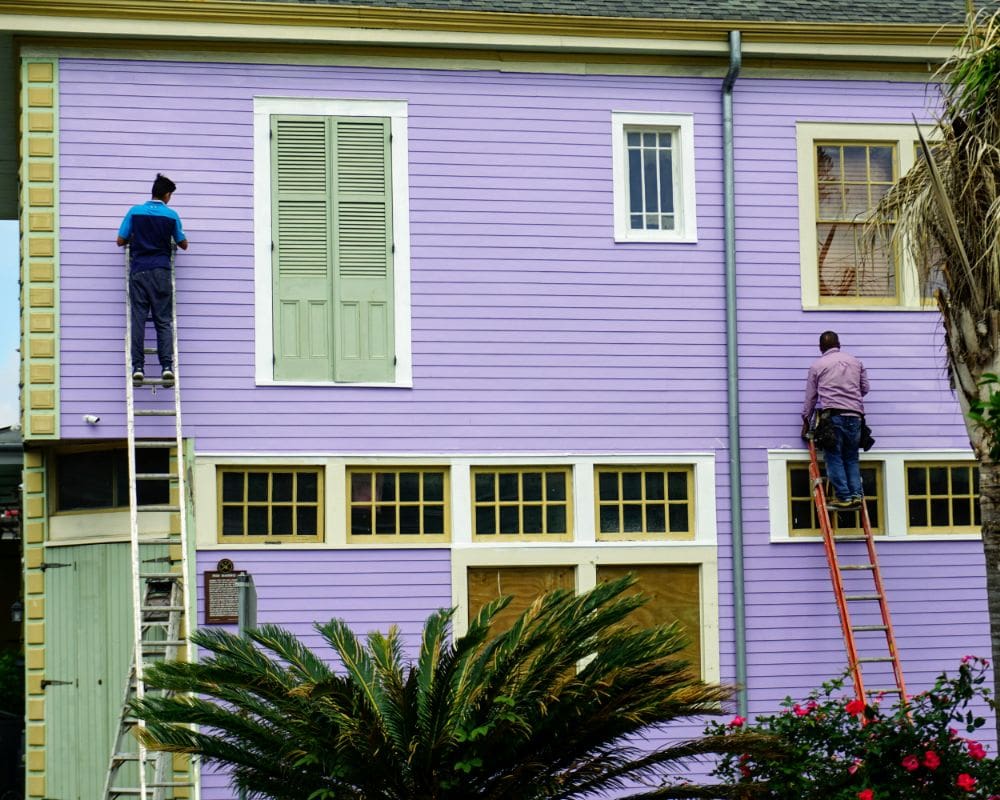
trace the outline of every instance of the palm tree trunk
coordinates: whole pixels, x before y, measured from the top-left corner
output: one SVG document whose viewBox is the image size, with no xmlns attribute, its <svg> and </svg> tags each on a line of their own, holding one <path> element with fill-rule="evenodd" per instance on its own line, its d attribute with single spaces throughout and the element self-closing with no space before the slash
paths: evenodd
<svg viewBox="0 0 1000 800">
<path fill-rule="evenodd" d="M 987 599 L 990 622 L 990 631 L 994 684 L 994 698 L 1000 698 L 1000 464 L 995 463 L 986 458 L 980 460 L 980 496 L 982 531 L 982 536 L 985 558 Z"/>
</svg>

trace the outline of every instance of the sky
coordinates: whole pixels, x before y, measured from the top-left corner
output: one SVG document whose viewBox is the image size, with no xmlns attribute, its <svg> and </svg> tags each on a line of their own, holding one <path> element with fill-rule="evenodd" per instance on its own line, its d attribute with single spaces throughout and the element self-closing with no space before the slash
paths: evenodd
<svg viewBox="0 0 1000 800">
<path fill-rule="evenodd" d="M 0 428 L 9 426 L 18 422 L 19 411 L 18 394 L 18 337 L 19 323 L 18 256 L 18 224 L 16 220 L 0 220 Z"/>
</svg>

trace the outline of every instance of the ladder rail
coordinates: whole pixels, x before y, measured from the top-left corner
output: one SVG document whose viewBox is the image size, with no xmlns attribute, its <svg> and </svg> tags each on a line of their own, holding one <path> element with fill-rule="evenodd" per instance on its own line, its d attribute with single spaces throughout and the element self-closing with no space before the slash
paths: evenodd
<svg viewBox="0 0 1000 800">
<path fill-rule="evenodd" d="M 851 536 L 852 541 L 864 541 L 868 559 L 868 564 L 841 565 L 836 548 L 837 539 L 835 527 L 831 520 L 824 482 L 820 472 L 816 445 L 810 433 L 808 440 L 810 461 L 809 472 L 813 497 L 821 530 L 848 659 L 848 670 L 853 681 L 856 697 L 867 705 L 869 692 L 865 688 L 861 664 L 890 662 L 897 688 L 884 690 L 898 693 L 902 704 L 906 704 L 907 696 L 898 647 L 891 620 L 887 598 L 866 503 L 862 501 L 857 511 L 863 532 L 861 536 Z M 854 631 L 881 631 L 885 637 L 888 657 L 860 657 Z M 877 602 L 882 624 L 858 626 L 852 625 L 849 600 L 873 600 Z M 849 569 L 870 571 L 875 593 L 847 595 L 842 572 Z"/>
</svg>

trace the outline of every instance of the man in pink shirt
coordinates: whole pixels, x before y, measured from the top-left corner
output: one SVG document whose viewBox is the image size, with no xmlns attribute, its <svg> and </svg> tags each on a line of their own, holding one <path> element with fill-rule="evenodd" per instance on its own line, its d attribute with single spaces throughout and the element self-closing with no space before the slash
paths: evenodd
<svg viewBox="0 0 1000 800">
<path fill-rule="evenodd" d="M 820 335 L 819 346 L 822 355 L 809 367 L 802 416 L 802 437 L 807 438 L 813 411 L 820 407 L 822 415 L 828 417 L 833 431 L 832 441 L 823 446 L 827 475 L 837 498 L 829 504 L 836 508 L 851 508 L 862 503 L 863 493 L 858 452 L 864 413 L 863 398 L 869 391 L 869 384 L 865 368 L 861 361 L 840 349 L 839 337 L 834 331 L 827 331 Z"/>
</svg>

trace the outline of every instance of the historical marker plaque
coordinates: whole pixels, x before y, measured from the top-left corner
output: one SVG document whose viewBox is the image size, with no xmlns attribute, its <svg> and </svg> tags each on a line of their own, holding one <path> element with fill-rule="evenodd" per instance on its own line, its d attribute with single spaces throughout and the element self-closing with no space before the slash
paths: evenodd
<svg viewBox="0 0 1000 800">
<path fill-rule="evenodd" d="M 239 601 L 238 578 L 247 574 L 245 570 L 235 570 L 232 560 L 223 559 L 218 562 L 216 570 L 206 570 L 204 574 L 205 609 L 204 624 L 234 624 L 238 623 Z"/>
</svg>

